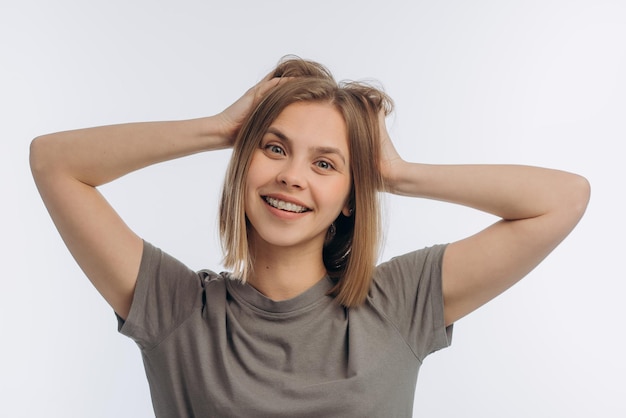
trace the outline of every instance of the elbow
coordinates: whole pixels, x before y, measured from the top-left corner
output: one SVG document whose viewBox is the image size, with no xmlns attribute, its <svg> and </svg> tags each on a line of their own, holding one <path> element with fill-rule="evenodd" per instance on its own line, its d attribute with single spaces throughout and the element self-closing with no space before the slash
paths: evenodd
<svg viewBox="0 0 626 418">
<path fill-rule="evenodd" d="M 45 136 L 39 136 L 32 140 L 30 144 L 29 155 L 29 161 L 31 172 L 36 183 L 50 174 L 55 165 L 53 161 L 53 152 L 50 139 Z"/>
<path fill-rule="evenodd" d="M 29 160 L 30 168 L 34 178 L 36 179 L 38 174 L 43 171 L 43 154 L 45 154 L 42 149 L 42 137 L 37 137 L 31 141 L 30 145 L 29 154 Z"/>
<path fill-rule="evenodd" d="M 587 207 L 590 200 L 591 194 L 591 186 L 589 182 L 586 178 L 581 176 L 577 176 L 578 180 L 578 192 L 577 205 L 581 216 L 583 215 Z"/>
<path fill-rule="evenodd" d="M 567 204 L 567 209 L 576 223 L 582 218 L 587 208 L 591 194 L 591 187 L 589 182 L 585 177 L 574 174 L 571 177 L 571 182 L 568 191 L 568 195 L 566 200 Z"/>
</svg>

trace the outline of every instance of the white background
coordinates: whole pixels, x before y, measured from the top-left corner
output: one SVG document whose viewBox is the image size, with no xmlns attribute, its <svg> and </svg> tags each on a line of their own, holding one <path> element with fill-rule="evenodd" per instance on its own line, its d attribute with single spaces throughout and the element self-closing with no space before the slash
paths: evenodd
<svg viewBox="0 0 626 418">
<path fill-rule="evenodd" d="M 589 211 L 568 239 L 529 276 L 504 295 L 457 323 L 452 348 L 431 355 L 421 370 L 416 394 L 415 417 L 624 417 L 626 396 L 624 245 L 626 101 L 626 2 L 616 0 L 560 1 L 325 1 L 84 1 L 2 0 L 0 9 L 0 165 L 2 271 L 0 297 L 2 336 L 0 367 L 0 417 L 149 417 L 152 411 L 140 354 L 133 342 L 118 334 L 113 313 L 74 263 L 55 230 L 37 194 L 28 169 L 28 144 L 36 135 L 66 129 L 131 121 L 190 118 L 217 113 L 270 70 L 282 55 L 291 53 L 325 63 L 339 79 L 378 79 L 396 102 L 397 111 L 390 123 L 397 147 L 407 159 L 430 163 L 518 163 L 553 167 L 584 174 L 593 185 Z M 228 150 L 162 164 L 130 175 L 101 189 L 133 229 L 194 268 L 221 268 L 216 228 L 216 211 Z M 416 199 L 386 198 L 387 243 L 382 259 L 423 246 L 462 238 L 488 225 L 494 219 L 470 209 Z"/>
</svg>

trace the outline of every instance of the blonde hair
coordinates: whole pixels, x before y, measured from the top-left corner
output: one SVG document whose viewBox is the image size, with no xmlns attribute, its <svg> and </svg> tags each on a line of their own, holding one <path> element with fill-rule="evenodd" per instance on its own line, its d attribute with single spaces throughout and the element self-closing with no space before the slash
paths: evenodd
<svg viewBox="0 0 626 418">
<path fill-rule="evenodd" d="M 298 102 L 331 103 L 343 116 L 347 128 L 352 185 L 349 200 L 352 216 L 340 214 L 334 223 L 335 233 L 329 236 L 323 250 L 323 261 L 328 273 L 337 282 L 330 292 L 345 307 L 356 307 L 364 302 L 371 283 L 371 279 L 378 254 L 381 231 L 381 218 L 378 192 L 382 190 L 383 182 L 377 165 L 380 155 L 378 114 L 382 109 L 387 115 L 392 109 L 392 100 L 380 90 L 364 83 L 352 82 L 336 82 L 328 69 L 317 63 L 297 58 L 288 58 L 281 61 L 273 73 L 273 77 L 290 77 L 289 81 L 281 83 L 266 95 L 247 117 L 236 138 L 231 159 L 226 174 L 220 206 L 220 230 L 225 266 L 233 270 L 233 275 L 245 281 L 252 272 L 254 261 L 250 252 L 247 235 L 248 227 L 244 206 L 245 187 L 248 170 L 253 153 L 260 145 L 263 136 L 276 118 L 288 105 Z"/>
</svg>

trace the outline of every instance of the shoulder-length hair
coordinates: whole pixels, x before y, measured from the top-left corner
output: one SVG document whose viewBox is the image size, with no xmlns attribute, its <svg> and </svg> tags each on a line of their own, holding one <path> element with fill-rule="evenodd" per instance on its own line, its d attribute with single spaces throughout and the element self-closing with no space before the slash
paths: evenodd
<svg viewBox="0 0 626 418">
<path fill-rule="evenodd" d="M 329 293 L 341 304 L 347 307 L 354 307 L 363 303 L 368 293 L 381 239 L 381 218 L 379 196 L 383 183 L 378 166 L 380 150 L 378 113 L 382 110 L 387 114 L 392 110 L 392 100 L 379 89 L 363 83 L 353 82 L 336 82 L 328 69 L 317 63 L 296 58 L 289 58 L 281 61 L 273 73 L 273 77 L 290 77 L 268 93 L 249 114 L 236 137 L 222 192 L 219 217 L 221 241 L 224 252 L 224 266 L 233 270 L 233 276 L 245 281 L 252 272 L 254 263 L 248 242 L 248 226 L 244 202 L 246 179 L 252 156 L 270 125 L 288 105 L 299 102 L 331 103 L 343 116 L 347 129 L 352 182 L 349 203 L 352 212 L 350 216 L 339 215 L 334 224 L 335 234 L 329 234 L 323 250 L 323 261 L 329 275 L 336 283 Z"/>
</svg>

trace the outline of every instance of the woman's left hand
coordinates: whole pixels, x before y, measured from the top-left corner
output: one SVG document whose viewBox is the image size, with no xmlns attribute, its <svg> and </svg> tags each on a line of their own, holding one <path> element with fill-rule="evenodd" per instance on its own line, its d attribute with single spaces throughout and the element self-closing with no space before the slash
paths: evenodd
<svg viewBox="0 0 626 418">
<path fill-rule="evenodd" d="M 384 191 L 400 195 L 425 198 L 460 204 L 493 214 L 502 219 L 493 225 L 465 239 L 451 243 L 447 248 L 442 263 L 442 281 L 445 323 L 450 324 L 487 302 L 511 286 L 533 269 L 572 229 L 584 213 L 589 197 L 589 184 L 584 178 L 570 173 L 536 167 L 505 165 L 437 165 L 407 162 L 402 159 L 394 147 L 386 128 L 384 112 L 379 112 L 380 146 L 379 168 L 384 182 Z"/>
<path fill-rule="evenodd" d="M 384 109 L 381 109 L 378 114 L 379 130 L 380 151 L 379 162 L 379 169 L 383 178 L 385 191 L 393 192 L 398 178 L 397 174 L 400 167 L 404 162 L 393 144 L 386 126 L 386 115 Z"/>
</svg>

